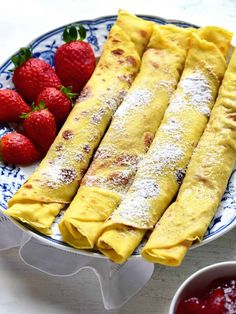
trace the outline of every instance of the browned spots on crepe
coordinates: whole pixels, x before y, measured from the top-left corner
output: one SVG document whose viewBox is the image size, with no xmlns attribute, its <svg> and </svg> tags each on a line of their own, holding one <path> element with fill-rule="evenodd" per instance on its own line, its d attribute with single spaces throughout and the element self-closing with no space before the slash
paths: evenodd
<svg viewBox="0 0 236 314">
<path fill-rule="evenodd" d="M 124 64 L 125 61 L 123 59 L 119 59 L 118 62 L 118 64 L 122 64 L 120 65 Z"/>
<path fill-rule="evenodd" d="M 142 30 L 140 30 L 139 33 L 141 36 L 141 37 L 145 38 L 149 35 L 148 34 L 146 31 Z"/>
<path fill-rule="evenodd" d="M 150 64 L 156 69 L 157 69 L 161 66 L 159 64 L 153 61 L 150 61 Z"/>
<path fill-rule="evenodd" d="M 32 189 L 32 185 L 30 184 L 26 184 L 25 183 L 24 188 L 28 189 Z"/>
<path fill-rule="evenodd" d="M 115 38 L 111 38 L 112 43 L 120 43 L 121 41 Z"/>
<path fill-rule="evenodd" d="M 229 114 L 228 117 L 234 121 L 236 121 L 236 113 L 231 113 L 233 114 Z"/>
<path fill-rule="evenodd" d="M 123 81 L 124 81 L 130 84 L 132 83 L 134 78 L 134 74 L 128 74 L 126 75 L 120 75 L 118 78 Z"/>
<path fill-rule="evenodd" d="M 208 179 L 205 177 L 201 175 L 196 175 L 197 178 L 199 182 L 201 182 L 205 184 L 208 183 Z"/>
<path fill-rule="evenodd" d="M 123 54 L 124 52 L 124 50 L 123 50 L 119 48 L 111 51 L 113 55 L 119 56 Z"/>
<path fill-rule="evenodd" d="M 154 54 L 159 56 L 163 54 L 164 52 L 161 50 L 156 49 L 152 48 L 150 49 L 153 54 L 154 52 Z"/>
<path fill-rule="evenodd" d="M 182 169 L 178 169 L 176 172 L 175 177 L 178 184 L 179 185 L 181 185 L 185 175 L 186 171 L 187 170 Z"/>
<path fill-rule="evenodd" d="M 81 177 L 83 177 L 86 171 L 86 169 L 81 169 L 80 172 Z"/>
<path fill-rule="evenodd" d="M 132 56 L 128 56 L 125 58 L 127 62 L 128 63 L 134 67 L 138 66 L 137 65 L 137 62 L 135 58 Z"/>
<path fill-rule="evenodd" d="M 114 171 L 109 177 L 108 180 L 111 181 L 112 185 L 119 186 L 125 186 L 129 183 L 130 177 L 131 176 L 127 176 L 123 174 L 124 173 L 118 171 Z"/>
<path fill-rule="evenodd" d="M 73 136 L 73 132 L 72 131 L 68 129 L 69 130 L 65 130 L 62 134 L 62 137 L 66 140 L 70 140 Z"/>
<path fill-rule="evenodd" d="M 98 66 L 101 70 L 105 70 L 109 68 L 109 65 L 107 64 L 98 64 Z"/>
<path fill-rule="evenodd" d="M 146 132 L 144 135 L 144 143 L 146 151 L 148 150 L 154 138 L 154 134 L 150 132 Z"/>
<path fill-rule="evenodd" d="M 84 152 L 89 153 L 91 149 L 89 145 L 87 144 L 86 143 L 83 147 Z"/>
<path fill-rule="evenodd" d="M 64 168 L 62 169 L 61 170 L 61 176 L 62 180 L 65 184 L 69 184 L 69 183 L 73 182 L 74 178 L 75 180 L 76 175 L 76 171 L 72 168 Z"/>
<path fill-rule="evenodd" d="M 107 160 L 98 160 L 94 159 L 89 169 L 88 174 L 92 176 L 95 175 L 96 175 L 97 171 L 105 168 L 105 169 L 109 168 L 109 167 L 111 163 L 111 161 Z"/>
<path fill-rule="evenodd" d="M 55 149 L 57 152 L 61 152 L 63 149 L 63 145 L 61 144 L 57 144 L 59 145 L 56 145 Z"/>
<path fill-rule="evenodd" d="M 138 157 L 136 155 L 122 154 L 120 155 L 119 155 L 113 163 L 119 166 L 136 165 L 138 162 Z"/>
</svg>

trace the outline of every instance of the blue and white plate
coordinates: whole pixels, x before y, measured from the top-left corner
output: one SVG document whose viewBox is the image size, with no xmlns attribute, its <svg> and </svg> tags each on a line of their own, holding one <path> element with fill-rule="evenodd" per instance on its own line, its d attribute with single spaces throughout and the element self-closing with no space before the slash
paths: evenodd
<svg viewBox="0 0 236 314">
<path fill-rule="evenodd" d="M 226 190 L 216 214 L 209 227 L 201 244 L 205 244 L 224 234 L 236 225 L 236 168 L 231 176 Z M 7 209 L 7 202 L 25 181 L 35 169 L 37 165 L 26 167 L 17 167 L 0 163 L 0 207 L 3 211 Z M 91 20 L 78 21 L 78 23 L 83 24 L 87 31 L 87 36 L 86 40 L 91 44 L 97 57 L 99 57 L 103 45 L 107 38 L 108 33 L 117 16 L 109 16 Z M 57 48 L 63 43 L 62 39 L 62 35 L 65 25 L 40 36 L 29 44 L 33 51 L 34 56 L 42 59 L 53 65 L 54 55 Z M 64 250 L 70 251 L 74 253 L 99 257 L 105 257 L 94 251 L 85 251 L 72 248 L 62 241 L 56 221 L 53 226 L 53 235 L 50 237 L 44 235 L 24 224 L 16 221 L 12 219 L 15 223 L 33 236 L 48 244 Z M 12 81 L 12 74 L 9 70 L 14 67 L 9 58 L 0 68 L 0 88 L 14 88 Z M 167 20 L 162 18 L 151 16 L 139 16 L 145 19 L 153 21 L 160 24 L 164 24 L 171 23 L 181 27 L 198 27 L 181 21 Z M 10 126 L 0 124 L 0 137 L 4 134 L 12 130 Z M 140 257 L 139 249 L 132 256 Z M 193 248 L 200 245 L 197 243 Z"/>
</svg>

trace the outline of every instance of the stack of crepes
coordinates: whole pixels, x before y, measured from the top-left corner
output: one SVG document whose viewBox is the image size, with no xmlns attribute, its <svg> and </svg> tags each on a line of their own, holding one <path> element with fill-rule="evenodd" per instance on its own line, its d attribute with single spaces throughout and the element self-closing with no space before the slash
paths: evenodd
<svg viewBox="0 0 236 314">
<path fill-rule="evenodd" d="M 143 56 L 140 70 L 124 100 L 114 115 L 112 122 L 99 147 L 87 173 L 84 177 L 76 196 L 65 213 L 59 227 L 63 237 L 64 241 L 77 248 L 93 248 L 100 234 L 102 224 L 119 205 L 123 196 L 127 191 L 134 178 L 138 165 L 143 158 L 151 143 L 160 124 L 170 99 L 176 87 L 183 69 L 191 35 L 193 30 L 176 27 L 171 25 L 161 26 L 156 25 L 146 50 Z"/>
<path fill-rule="evenodd" d="M 98 64 L 91 78 L 86 85 L 73 109 L 48 152 L 36 171 L 12 198 L 9 202 L 9 208 L 5 213 L 29 225 L 45 234 L 51 234 L 50 227 L 59 211 L 69 204 L 76 193 L 82 178 L 89 164 L 91 158 L 110 122 L 112 115 L 122 101 L 139 69 L 142 55 L 150 38 L 153 28 L 153 23 L 139 18 L 120 9 L 116 23 L 112 28 L 105 44 Z"/>
<path fill-rule="evenodd" d="M 102 233 L 97 242 L 98 249 L 113 261 L 119 263 L 125 262 L 141 241 L 148 230 L 151 231 L 178 191 L 194 149 L 198 142 L 205 128 L 226 68 L 225 56 L 228 50 L 232 34 L 224 30 L 213 27 L 206 27 L 192 34 L 192 43 L 186 61 L 182 76 L 158 131 L 148 152 L 140 164 L 132 185 L 118 208 L 101 227 Z M 163 230 L 163 242 L 166 235 L 165 231 L 170 229 L 171 223 L 167 212 Z M 175 223 L 179 228 L 183 228 L 185 217 L 180 214 L 181 218 Z M 159 235 L 158 226 L 155 232 L 157 239 Z M 174 238 L 175 232 L 170 233 Z M 195 195 L 197 204 L 197 195 Z"/>
<path fill-rule="evenodd" d="M 194 240 L 202 238 L 219 202 L 234 164 L 235 154 L 235 93 L 233 89 L 236 80 L 235 71 L 236 56 L 232 58 L 208 126 L 192 159 L 176 202 L 168 208 L 182 183 L 189 162 L 209 119 L 226 67 L 226 59 L 232 35 L 230 32 L 216 27 L 205 27 L 198 30 L 178 28 L 172 25 L 159 26 L 141 19 L 121 10 L 105 44 L 101 57 L 93 75 L 85 87 L 70 115 L 38 169 L 10 200 L 6 214 L 28 224 L 42 233 L 49 235 L 51 226 L 55 218 L 62 209 L 67 209 L 59 225 L 64 241 L 75 247 L 89 249 L 96 247 L 113 261 L 119 263 L 125 262 L 146 235 L 156 227 L 142 252 L 143 257 L 150 261 L 171 265 L 178 265 L 181 261 Z M 102 140 L 85 176 L 84 175 L 95 151 Z M 111 126 L 106 130 L 112 118 Z"/>
<path fill-rule="evenodd" d="M 171 266 L 178 266 L 182 261 L 189 248 L 195 240 L 201 241 L 213 217 L 224 192 L 231 173 L 235 165 L 236 157 L 236 51 L 235 49 L 227 70 L 208 124 L 206 129 L 193 155 L 184 180 L 179 192 L 176 200 L 166 211 L 155 228 L 142 252 L 143 257 L 149 261 L 156 262 Z"/>
</svg>

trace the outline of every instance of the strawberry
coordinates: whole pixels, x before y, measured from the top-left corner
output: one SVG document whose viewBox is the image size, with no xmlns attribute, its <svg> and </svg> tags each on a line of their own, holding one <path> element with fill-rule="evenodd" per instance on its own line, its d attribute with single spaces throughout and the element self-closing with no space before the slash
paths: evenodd
<svg viewBox="0 0 236 314">
<path fill-rule="evenodd" d="M 7 122 L 16 122 L 20 120 L 20 115 L 24 112 L 29 112 L 31 109 L 23 99 L 16 91 L 8 89 L 4 89 L 0 90 L 0 122 L 6 123 Z"/>
<path fill-rule="evenodd" d="M 77 27 L 72 25 L 69 29 L 66 27 L 63 34 L 63 39 L 66 43 L 59 47 L 56 52 L 54 59 L 55 65 L 55 69 L 64 86 L 68 87 L 71 86 L 73 92 L 80 92 L 91 76 L 94 70 L 96 65 L 96 61 L 93 50 L 90 45 L 86 42 L 81 41 L 86 37 L 86 30 L 80 25 Z M 77 40 L 79 34 L 81 39 Z"/>
<path fill-rule="evenodd" d="M 53 87 L 48 87 L 41 91 L 37 98 L 36 102 L 36 106 L 40 106 L 39 105 L 42 101 L 44 104 L 48 109 L 54 116 L 58 127 L 60 127 L 66 119 L 72 107 L 72 100 L 75 96 L 76 94 L 75 93 L 71 93 L 71 89 L 63 87 L 59 90 Z"/>
<path fill-rule="evenodd" d="M 33 143 L 25 136 L 19 133 L 15 132 L 11 132 L 11 133 L 6 134 L 1 138 L 0 145 L 0 150 L 3 161 L 12 164 L 22 164 L 22 165 L 31 163 L 36 161 L 40 159 L 41 155 L 39 151 Z"/>
<path fill-rule="evenodd" d="M 31 50 L 28 48 L 21 48 L 18 55 L 12 56 L 12 61 L 15 66 L 13 77 L 13 82 L 16 88 L 21 95 L 26 99 L 31 102 L 35 100 L 40 92 L 46 87 L 53 87 L 60 88 L 61 84 L 60 80 L 52 67 L 46 62 L 40 59 L 31 57 Z"/>
<path fill-rule="evenodd" d="M 182 300 L 179 304 L 178 308 L 176 312 L 176 314 L 189 314 L 187 313 L 196 314 L 203 313 L 204 305 L 204 304 L 202 301 L 195 297 L 193 297 L 191 298 L 186 300 Z"/>
<path fill-rule="evenodd" d="M 54 140 L 56 136 L 56 122 L 54 117 L 52 113 L 48 109 L 44 109 L 42 105 L 39 107 L 34 107 L 30 113 L 21 115 L 24 119 L 22 123 L 23 129 L 26 135 L 39 147 L 41 152 L 44 154 L 46 153 Z"/>
</svg>

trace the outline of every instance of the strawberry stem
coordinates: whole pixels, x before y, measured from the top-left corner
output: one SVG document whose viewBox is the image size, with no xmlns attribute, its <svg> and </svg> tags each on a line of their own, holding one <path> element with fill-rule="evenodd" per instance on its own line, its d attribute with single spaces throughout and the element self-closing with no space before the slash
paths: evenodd
<svg viewBox="0 0 236 314">
<path fill-rule="evenodd" d="M 68 43 L 69 42 L 79 40 L 81 41 L 85 39 L 86 37 L 86 29 L 80 24 L 76 24 L 78 25 L 73 25 L 68 28 L 69 27 L 65 27 L 63 34 L 63 40 Z M 79 35 L 79 39 L 78 37 Z"/>
<path fill-rule="evenodd" d="M 44 100 L 40 100 L 39 104 L 37 105 L 39 106 L 36 106 L 34 111 L 41 110 L 45 109 L 46 107 Z"/>
<path fill-rule="evenodd" d="M 36 106 L 34 102 L 33 102 L 31 106 L 31 110 L 32 112 L 41 110 L 46 109 L 46 106 L 44 100 L 40 100 L 39 104 Z"/>
<path fill-rule="evenodd" d="M 42 100 L 41 99 L 38 105 L 39 106 L 35 106 L 35 105 L 34 101 L 31 106 L 31 112 L 39 111 L 45 109 L 47 109 L 45 105 L 45 102 Z M 20 116 L 21 119 L 26 119 L 28 118 L 30 113 L 22 113 Z"/>
<path fill-rule="evenodd" d="M 72 101 L 78 96 L 78 93 L 73 93 L 71 92 L 72 88 L 73 87 L 67 87 L 61 86 L 60 91 L 63 93 Z"/>
<path fill-rule="evenodd" d="M 11 59 L 15 67 L 13 70 L 14 70 L 18 67 L 20 66 L 32 56 L 32 50 L 30 48 L 26 47 L 22 47 L 21 49 L 20 47 L 19 53 L 13 56 Z"/>
<path fill-rule="evenodd" d="M 23 113 L 19 116 L 21 119 L 25 119 L 28 118 L 29 114 L 30 113 Z"/>
</svg>

